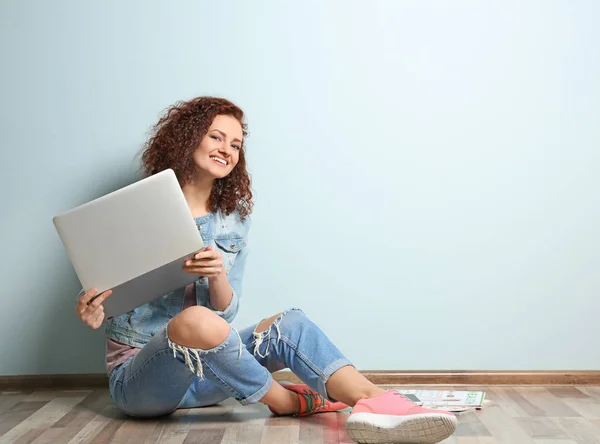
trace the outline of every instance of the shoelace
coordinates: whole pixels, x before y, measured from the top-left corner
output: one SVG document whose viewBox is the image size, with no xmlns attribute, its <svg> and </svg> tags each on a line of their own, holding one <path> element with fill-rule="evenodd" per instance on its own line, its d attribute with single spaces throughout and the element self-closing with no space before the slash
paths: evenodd
<svg viewBox="0 0 600 444">
<path fill-rule="evenodd" d="M 301 393 L 297 393 L 305 399 L 306 403 L 306 410 L 299 412 L 299 415 L 303 415 L 315 413 L 321 410 L 326 407 L 326 400 L 318 392 L 308 389 L 304 389 Z"/>
</svg>

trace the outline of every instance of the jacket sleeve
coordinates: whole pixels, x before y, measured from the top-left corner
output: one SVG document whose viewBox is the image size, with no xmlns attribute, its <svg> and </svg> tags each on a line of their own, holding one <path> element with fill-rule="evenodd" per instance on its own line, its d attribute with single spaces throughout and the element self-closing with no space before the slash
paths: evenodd
<svg viewBox="0 0 600 444">
<path fill-rule="evenodd" d="M 208 302 L 208 308 L 212 310 L 228 322 L 231 323 L 239 311 L 239 301 L 242 295 L 243 280 L 248 254 L 248 232 L 251 224 L 249 215 L 245 223 L 245 244 L 243 248 L 241 248 L 236 257 L 228 275 L 228 280 L 232 290 L 232 298 L 228 307 L 222 311 L 215 310 L 210 304 L 210 299 Z"/>
<path fill-rule="evenodd" d="M 208 308 L 212 310 L 228 322 L 231 323 L 239 311 L 239 300 L 242 294 L 242 284 L 246 261 L 248 254 L 248 247 L 244 246 L 238 253 L 228 276 L 228 280 L 232 290 L 232 298 L 228 307 L 222 311 L 215 310 L 210 304 L 210 299 L 208 302 Z"/>
</svg>

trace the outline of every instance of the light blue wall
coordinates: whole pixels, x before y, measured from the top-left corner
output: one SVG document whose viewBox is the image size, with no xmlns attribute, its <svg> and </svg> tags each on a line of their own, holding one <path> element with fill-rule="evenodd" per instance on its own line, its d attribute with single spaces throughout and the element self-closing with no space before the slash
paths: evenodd
<svg viewBox="0 0 600 444">
<path fill-rule="evenodd" d="M 600 54 L 599 2 L 531 1 L 484 2 L 472 1 L 285 2 L 9 1 L 0 5 L 1 83 L 1 149 L 0 374 L 103 372 L 103 333 L 89 330 L 74 315 L 74 297 L 80 286 L 51 223 L 54 214 L 132 182 L 138 164 L 135 156 L 159 113 L 172 102 L 202 94 L 226 95 L 248 112 L 250 126 L 249 159 L 257 200 L 242 308 L 236 326 L 244 325 L 292 306 L 302 307 L 361 369 L 599 369 L 600 301 Z"/>
</svg>

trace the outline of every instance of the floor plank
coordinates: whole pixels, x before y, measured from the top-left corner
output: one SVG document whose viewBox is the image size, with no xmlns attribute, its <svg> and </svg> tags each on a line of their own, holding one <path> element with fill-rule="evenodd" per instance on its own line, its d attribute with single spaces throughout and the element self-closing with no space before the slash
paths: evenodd
<svg viewBox="0 0 600 444">
<path fill-rule="evenodd" d="M 477 437 L 482 437 L 491 436 L 490 432 L 480 420 L 478 416 L 477 412 L 466 412 L 460 416 L 460 421 L 458 422 L 457 429 L 454 436 Z"/>
<path fill-rule="evenodd" d="M 255 444 L 260 444 L 262 439 L 264 425 L 248 424 L 239 424 L 227 428 L 222 439 L 221 444 L 236 444 L 240 443 Z"/>
<path fill-rule="evenodd" d="M 48 402 L 19 402 L 0 415 L 0 439 L 9 431 L 25 420 L 44 406 Z"/>
<path fill-rule="evenodd" d="M 111 419 L 103 425 L 99 433 L 92 438 L 89 442 L 92 444 L 101 444 L 111 442 L 113 437 L 120 427 L 124 424 L 124 420 Z"/>
<path fill-rule="evenodd" d="M 577 442 L 570 439 L 538 439 L 534 440 L 535 444 L 577 444 Z"/>
<path fill-rule="evenodd" d="M 263 432 L 261 440 L 261 444 L 282 444 L 280 443 L 298 444 L 299 440 L 299 427 L 298 423 L 293 425 L 279 426 L 265 426 Z"/>
<path fill-rule="evenodd" d="M 42 429 L 37 437 L 32 441 L 25 441 L 34 444 L 49 444 L 62 443 L 66 442 L 70 439 L 63 435 L 65 429 L 57 428 L 49 428 L 44 430 Z"/>
<path fill-rule="evenodd" d="M 122 414 L 113 403 L 106 389 L 92 390 L 8 392 L 0 392 L 0 443 L 53 444 L 57 443 L 80 444 L 158 443 L 175 444 L 207 443 L 212 444 L 270 444 L 277 443 L 320 444 L 351 444 L 345 428 L 348 412 L 320 414 L 303 418 L 275 416 L 263 405 L 242 406 L 234 400 L 228 400 L 216 406 L 199 409 L 181 409 L 166 417 L 146 420 L 135 419 Z M 484 409 L 458 414 L 458 431 L 443 444 L 600 444 L 600 387 L 583 386 L 547 387 L 518 386 L 470 387 L 439 387 L 435 389 L 485 390 L 492 404 Z"/>
<path fill-rule="evenodd" d="M 519 389 L 519 393 L 526 399 L 534 405 L 540 408 L 543 414 L 539 416 L 555 417 L 579 417 L 581 415 L 575 411 L 565 403 L 563 399 L 556 397 L 545 388 L 541 387 L 523 387 Z"/>
<path fill-rule="evenodd" d="M 544 411 L 538 406 L 532 403 L 526 398 L 523 395 L 518 388 L 506 388 L 503 390 L 511 400 L 521 408 L 524 413 L 523 417 L 524 416 L 545 416 Z"/>
<path fill-rule="evenodd" d="M 141 442 L 146 442 L 157 426 L 156 421 L 140 420 L 133 419 L 131 420 L 124 421 L 121 426 L 116 429 L 111 439 L 111 443 L 117 444 L 135 444 Z"/>
<path fill-rule="evenodd" d="M 200 429 L 194 430 L 189 431 L 188 435 L 184 441 L 184 444 L 220 444 L 225 432 L 225 428 L 213 428 L 204 430 Z"/>
<path fill-rule="evenodd" d="M 29 444 L 36 440 L 44 431 L 44 429 L 31 429 L 12 442 L 15 444 Z"/>
<path fill-rule="evenodd" d="M 493 405 L 483 409 L 478 413 L 480 421 L 484 424 L 494 438 L 501 444 L 533 444 L 533 440 L 523 429 L 515 419 L 511 417 L 502 409 L 500 405 Z"/>
<path fill-rule="evenodd" d="M 489 387 L 484 389 L 486 392 L 486 399 L 491 400 L 496 405 L 500 405 L 508 415 L 515 418 L 522 417 L 528 417 L 529 415 L 525 409 L 510 396 L 509 395 L 506 387 Z"/>
<path fill-rule="evenodd" d="M 579 444 L 596 444 L 600 443 L 600 428 L 599 428 L 584 418 L 553 418 L 556 422 L 569 437 Z"/>
<path fill-rule="evenodd" d="M 314 416 L 305 418 L 300 425 L 299 432 L 299 444 L 319 444 L 324 442 L 323 433 L 323 427 L 318 422 L 319 415 L 314 415 Z"/>
<path fill-rule="evenodd" d="M 164 423 L 158 422 L 151 434 L 147 437 L 146 442 L 150 444 L 160 444 L 164 443 L 175 444 L 180 444 L 184 442 L 188 435 L 189 429 L 183 427 L 179 424 L 169 423 Z"/>
<path fill-rule="evenodd" d="M 14 442 L 23 435 L 33 429 L 43 430 L 50 427 L 83 399 L 83 397 L 58 397 L 48 402 L 36 411 L 20 422 L 3 435 L 0 439 L 0 443 L 10 443 Z M 20 404 L 26 404 L 25 402 Z"/>
<path fill-rule="evenodd" d="M 68 444 L 80 444 L 89 443 L 93 441 L 94 437 L 98 436 L 113 419 L 110 418 L 101 414 L 94 417 L 90 422 L 83 426 L 81 430 L 77 431 L 75 435 L 66 443 Z"/>
<path fill-rule="evenodd" d="M 0 415 L 7 411 L 11 410 L 17 404 L 23 401 L 25 395 L 18 394 L 14 395 L 0 395 Z M 2 421 L 0 418 L 0 428 Z"/>
<path fill-rule="evenodd" d="M 558 398 L 574 399 L 585 398 L 590 398 L 590 396 L 582 391 L 575 387 L 568 386 L 566 387 L 548 387 L 548 391 Z"/>
<path fill-rule="evenodd" d="M 517 421 L 521 427 L 530 437 L 538 439 L 567 439 L 569 438 L 559 426 L 550 418 L 517 418 Z"/>
</svg>

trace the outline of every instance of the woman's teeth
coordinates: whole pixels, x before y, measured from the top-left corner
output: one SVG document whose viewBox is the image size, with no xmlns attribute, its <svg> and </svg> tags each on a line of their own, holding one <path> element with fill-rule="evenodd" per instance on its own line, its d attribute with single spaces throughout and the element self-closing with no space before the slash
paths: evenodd
<svg viewBox="0 0 600 444">
<path fill-rule="evenodd" d="M 210 157 L 211 159 L 220 163 L 221 163 L 221 164 L 226 166 L 227 164 L 228 163 L 224 160 L 220 158 L 216 157 Z"/>
</svg>

